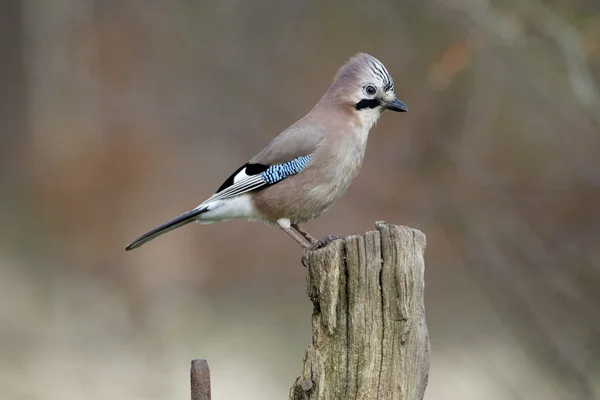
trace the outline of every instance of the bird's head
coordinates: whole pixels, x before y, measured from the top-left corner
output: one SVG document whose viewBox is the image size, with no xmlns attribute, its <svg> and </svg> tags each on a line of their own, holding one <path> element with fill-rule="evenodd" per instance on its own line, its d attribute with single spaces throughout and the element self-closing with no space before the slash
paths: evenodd
<svg viewBox="0 0 600 400">
<path fill-rule="evenodd" d="M 409 109 L 396 97 L 393 79 L 383 64 L 374 57 L 364 53 L 359 53 L 342 66 L 336 75 L 327 94 L 345 106 L 351 107 L 357 114 L 359 119 L 369 128 L 375 123 L 384 110 L 390 110 L 400 112 L 405 112 Z"/>
</svg>

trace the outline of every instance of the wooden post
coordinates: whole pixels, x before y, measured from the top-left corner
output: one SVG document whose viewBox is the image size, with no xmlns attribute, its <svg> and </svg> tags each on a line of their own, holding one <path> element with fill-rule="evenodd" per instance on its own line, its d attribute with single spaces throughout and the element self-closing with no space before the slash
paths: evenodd
<svg viewBox="0 0 600 400">
<path fill-rule="evenodd" d="M 197 360 L 193 360 L 191 364 L 190 376 L 191 384 L 191 400 L 211 400 L 210 371 L 206 360 L 199 359 Z"/>
<path fill-rule="evenodd" d="M 428 379 L 429 361 L 429 343 L 424 311 L 424 265 L 423 254 L 426 242 L 425 235 L 416 229 L 377 222 L 376 229 L 359 236 L 351 236 L 336 240 L 321 249 L 307 252 L 302 260 L 308 271 L 307 292 L 314 305 L 312 320 L 312 343 L 305 353 L 302 373 L 290 390 L 289 400 L 331 400 L 354 399 L 385 400 L 414 400 L 423 398 Z"/>
<path fill-rule="evenodd" d="M 419 230 L 377 222 L 377 230 L 336 240 L 320 249 L 305 252 L 302 262 L 308 269 L 307 292 L 314 306 L 312 318 L 312 343 L 305 352 L 302 374 L 290 389 L 289 400 L 419 400 L 423 398 L 428 379 L 429 363 L 429 342 L 424 309 L 424 265 L 423 254 L 426 243 L 425 235 Z M 192 400 L 211 400 L 210 387 L 210 374 L 206 360 L 193 360 L 191 370 Z"/>
</svg>

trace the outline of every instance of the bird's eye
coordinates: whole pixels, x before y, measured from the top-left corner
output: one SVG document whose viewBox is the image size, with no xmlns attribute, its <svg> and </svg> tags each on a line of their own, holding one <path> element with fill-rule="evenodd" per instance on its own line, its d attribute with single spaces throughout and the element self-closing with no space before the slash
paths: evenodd
<svg viewBox="0 0 600 400">
<path fill-rule="evenodd" d="M 375 87 L 371 85 L 369 85 L 365 87 L 365 92 L 369 95 L 375 95 L 377 91 Z"/>
</svg>

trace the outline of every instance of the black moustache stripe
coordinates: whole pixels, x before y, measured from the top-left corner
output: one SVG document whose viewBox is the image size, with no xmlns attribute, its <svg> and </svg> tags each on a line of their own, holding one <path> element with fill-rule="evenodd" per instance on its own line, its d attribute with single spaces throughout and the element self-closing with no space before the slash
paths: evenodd
<svg viewBox="0 0 600 400">
<path fill-rule="evenodd" d="M 356 109 L 359 110 L 367 108 L 372 109 L 376 108 L 376 107 L 380 106 L 380 101 L 376 99 L 362 99 L 362 100 L 358 102 L 355 106 Z"/>
</svg>

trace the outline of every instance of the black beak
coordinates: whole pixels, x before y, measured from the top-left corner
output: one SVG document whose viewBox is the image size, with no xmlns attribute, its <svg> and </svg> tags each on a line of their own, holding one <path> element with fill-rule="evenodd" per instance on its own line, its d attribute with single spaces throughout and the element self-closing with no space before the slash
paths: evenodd
<svg viewBox="0 0 600 400">
<path fill-rule="evenodd" d="M 394 100 L 390 102 L 383 100 L 381 102 L 382 107 L 386 109 L 398 112 L 404 112 L 408 111 L 408 109 L 406 105 L 397 99 L 394 99 Z"/>
</svg>

